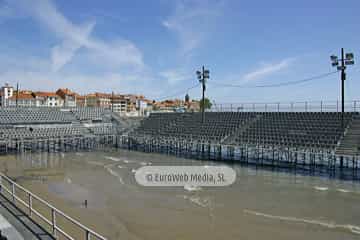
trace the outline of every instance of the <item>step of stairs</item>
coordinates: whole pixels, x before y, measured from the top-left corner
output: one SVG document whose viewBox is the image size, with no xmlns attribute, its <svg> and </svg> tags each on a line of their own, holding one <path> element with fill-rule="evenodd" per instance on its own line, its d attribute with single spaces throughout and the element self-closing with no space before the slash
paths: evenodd
<svg viewBox="0 0 360 240">
<path fill-rule="evenodd" d="M 353 119 L 345 134 L 345 135 L 338 146 L 336 150 L 336 154 L 341 155 L 360 155 L 360 119 L 356 118 L 357 119 Z"/>
</svg>

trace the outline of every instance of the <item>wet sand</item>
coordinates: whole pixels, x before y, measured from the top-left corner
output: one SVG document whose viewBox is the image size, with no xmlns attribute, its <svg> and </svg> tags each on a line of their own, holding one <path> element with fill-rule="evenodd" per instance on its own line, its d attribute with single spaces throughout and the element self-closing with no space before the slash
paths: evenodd
<svg viewBox="0 0 360 240">
<path fill-rule="evenodd" d="M 60 209 L 111 239 L 147 239 L 151 240 L 186 239 L 335 239 L 360 239 L 360 182 L 345 182 L 338 180 L 253 169 L 236 165 L 231 165 L 237 173 L 237 180 L 233 185 L 226 187 L 205 187 L 197 189 L 178 187 L 144 187 L 137 184 L 134 177 L 136 169 L 145 165 L 222 165 L 219 163 L 191 160 L 156 154 L 148 154 L 118 150 L 110 150 L 106 152 L 63 153 L 53 154 L 43 153 L 0 157 L 0 169 L 16 179 L 19 183 L 53 204 Z M 83 201 L 88 199 L 88 207 L 84 208 Z"/>
</svg>

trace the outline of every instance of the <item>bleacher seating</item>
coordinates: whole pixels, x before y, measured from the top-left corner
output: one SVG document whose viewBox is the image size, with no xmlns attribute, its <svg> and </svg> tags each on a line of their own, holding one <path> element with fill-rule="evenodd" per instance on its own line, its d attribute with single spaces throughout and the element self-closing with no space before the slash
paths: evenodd
<svg viewBox="0 0 360 240">
<path fill-rule="evenodd" d="M 132 133 L 134 136 L 149 135 L 154 135 L 174 138 L 185 138 L 189 139 L 239 145 L 244 144 L 252 144 L 270 146 L 303 147 L 329 149 L 334 149 L 343 135 L 346 128 L 349 124 L 356 113 L 346 113 L 344 117 L 344 125 L 341 124 L 341 113 L 319 112 L 255 112 L 206 112 L 204 125 L 201 120 L 201 113 L 161 113 L 151 114 L 148 118 L 143 120 L 140 126 Z"/>
<path fill-rule="evenodd" d="M 84 128 L 80 127 L 76 127 L 71 125 L 70 125 L 65 126 L 45 127 L 24 127 L 4 128 L 0 128 L 0 138 L 7 139 L 15 139 L 36 138 L 44 138 L 65 137 L 69 137 L 82 136 L 84 132 Z"/>
<path fill-rule="evenodd" d="M 288 147 L 301 147 L 316 148 L 331 149 L 335 148 L 337 144 L 344 132 L 346 127 L 352 119 L 352 113 L 346 113 L 344 117 L 344 127 L 341 123 L 341 113 L 308 113 L 304 112 L 286 113 L 281 112 L 279 113 L 259 113 L 259 119 L 247 128 L 242 131 L 237 131 L 231 143 L 242 144 L 257 144 L 271 146 L 276 145 L 280 145 Z"/>
<path fill-rule="evenodd" d="M 112 135 L 116 133 L 117 128 L 110 123 L 111 119 L 111 113 L 109 110 L 100 108 L 48 108 L 44 107 L 38 108 L 12 108 L 0 108 L 0 140 L 17 139 L 52 138 L 65 137 L 75 137 L 89 135 Z M 99 122 L 95 127 L 87 126 L 87 122 Z"/>
<path fill-rule="evenodd" d="M 226 137 L 244 124 L 245 124 L 257 115 L 254 113 L 226 112 L 223 113 L 208 112 L 203 123 L 202 122 L 202 117 L 201 113 L 168 113 L 160 114 L 162 113 L 151 114 L 149 118 L 143 120 L 141 126 L 136 130 L 135 134 L 148 134 L 182 138 L 194 139 L 198 139 L 206 141 L 219 141 Z"/>
<path fill-rule="evenodd" d="M 49 108 L 0 108 L 0 124 L 20 124 L 43 123 L 62 123 L 66 122 L 69 123 L 76 120 L 73 114 L 63 111 L 59 111 L 59 109 Z"/>
<path fill-rule="evenodd" d="M 110 125 L 105 125 L 101 126 L 97 126 L 89 127 L 88 130 L 95 135 L 109 135 L 117 133 L 118 129 L 116 126 Z"/>
<path fill-rule="evenodd" d="M 88 120 L 103 120 L 108 118 L 111 113 L 112 112 L 108 109 L 101 108 L 95 107 L 78 107 L 76 108 L 71 108 L 70 112 L 71 111 L 74 114 L 77 119 L 81 121 Z"/>
</svg>

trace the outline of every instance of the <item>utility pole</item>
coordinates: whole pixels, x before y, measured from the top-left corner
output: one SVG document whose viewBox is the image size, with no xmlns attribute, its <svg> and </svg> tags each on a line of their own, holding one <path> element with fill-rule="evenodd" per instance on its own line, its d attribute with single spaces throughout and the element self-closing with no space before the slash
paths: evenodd
<svg viewBox="0 0 360 240">
<path fill-rule="evenodd" d="M 206 80 L 210 78 L 209 74 L 210 72 L 208 69 L 207 71 L 203 65 L 202 70 L 203 71 L 196 71 L 197 76 L 199 81 L 202 85 L 202 105 L 201 109 L 202 111 L 202 123 L 204 123 L 205 119 L 205 98 L 206 84 Z"/>
</svg>

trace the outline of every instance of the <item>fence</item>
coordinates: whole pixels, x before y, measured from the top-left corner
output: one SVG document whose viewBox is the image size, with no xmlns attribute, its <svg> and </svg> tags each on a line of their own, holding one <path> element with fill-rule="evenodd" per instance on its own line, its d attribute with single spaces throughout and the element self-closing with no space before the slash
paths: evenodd
<svg viewBox="0 0 360 240">
<path fill-rule="evenodd" d="M 300 148 L 272 145 L 274 146 L 265 146 L 253 144 L 238 145 L 234 145 L 206 142 L 198 140 L 189 140 L 164 137 L 160 136 L 156 137 L 143 135 L 134 137 L 121 136 L 119 142 L 119 147 L 125 149 L 145 152 L 149 153 L 153 152 L 171 155 L 193 159 L 222 161 L 233 163 L 245 164 L 267 168 L 274 170 L 288 170 L 295 171 L 306 174 L 318 174 L 322 176 L 334 177 L 346 180 L 360 180 L 360 155 L 339 155 L 330 150 L 324 149 L 314 149 L 310 147 Z"/>
<path fill-rule="evenodd" d="M 214 103 L 209 111 L 220 112 L 226 112 L 230 111 L 235 112 L 298 112 L 342 112 L 342 105 L 341 101 L 305 101 L 303 102 L 285 102 L 263 103 Z M 345 101 L 344 108 L 346 112 L 360 112 L 360 100 L 356 100 L 352 101 Z"/>
<path fill-rule="evenodd" d="M 88 240 L 92 239 L 103 240 L 107 239 L 94 231 L 88 228 L 66 214 L 56 208 L 46 201 L 42 199 L 16 183 L 12 180 L 6 176 L 0 173 L 0 192 L 11 201 L 15 204 L 22 209 L 24 208 L 28 213 L 28 215 L 34 219 L 34 215 L 45 224 L 45 229 L 48 229 L 50 226 L 50 231 L 55 238 L 61 236 L 68 240 L 72 240 L 79 239 L 72 236 L 61 227 L 57 223 L 57 219 L 61 217 L 62 222 L 70 225 L 79 229 L 83 232 L 83 239 Z M 33 201 L 36 201 L 38 207 L 34 207 Z M 42 208 L 43 213 L 40 212 Z M 35 221 L 38 223 L 40 221 Z M 48 217 L 44 216 L 47 215 Z"/>
</svg>

